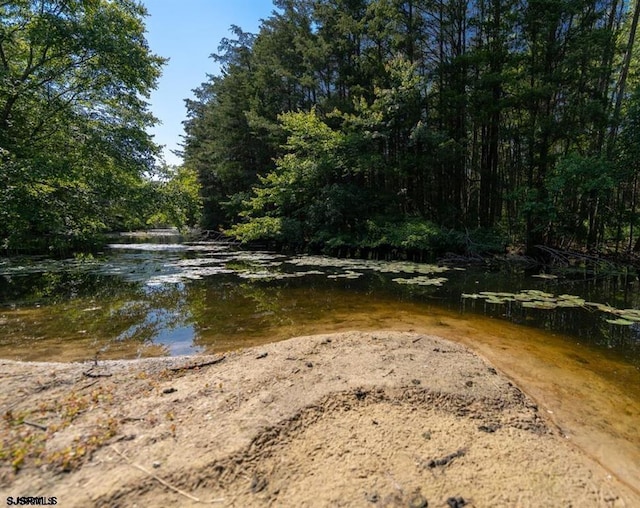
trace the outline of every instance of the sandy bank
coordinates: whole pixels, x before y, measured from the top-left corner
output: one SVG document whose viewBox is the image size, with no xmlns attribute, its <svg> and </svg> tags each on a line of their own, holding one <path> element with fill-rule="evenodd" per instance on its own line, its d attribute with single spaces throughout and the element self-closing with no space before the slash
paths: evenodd
<svg viewBox="0 0 640 508">
<path fill-rule="evenodd" d="M 225 355 L 80 364 L 32 364 L 0 360 L 0 396 L 2 451 L 0 458 L 0 491 L 7 496 L 56 496 L 59 506 L 186 506 L 212 502 L 221 506 L 426 506 L 616 506 L 640 506 L 640 498 L 566 440 L 538 406 L 506 378 L 464 346 L 432 336 L 401 332 L 350 333 L 296 338 Z"/>
</svg>

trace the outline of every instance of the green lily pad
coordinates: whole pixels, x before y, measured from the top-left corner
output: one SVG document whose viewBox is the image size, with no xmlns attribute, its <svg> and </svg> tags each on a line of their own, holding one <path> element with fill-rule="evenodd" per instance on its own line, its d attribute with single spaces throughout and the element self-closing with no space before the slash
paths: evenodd
<svg viewBox="0 0 640 508">
<path fill-rule="evenodd" d="M 535 289 L 527 289 L 516 293 L 483 291 L 475 294 L 462 293 L 462 298 L 469 299 L 482 299 L 487 303 L 496 305 L 511 302 L 518 302 L 523 308 L 527 308 L 543 310 L 553 310 L 559 308 L 569 308 L 592 307 L 602 312 L 615 316 L 615 318 L 606 321 L 613 324 L 626 325 L 636 323 L 640 323 L 640 309 L 618 309 L 605 304 L 594 302 L 588 302 L 579 296 L 568 294 L 563 294 L 556 296 L 550 293 Z"/>
<path fill-rule="evenodd" d="M 541 298 L 554 298 L 553 294 L 542 291 L 541 290 L 529 289 L 530 290 L 525 290 L 521 291 L 521 294 L 529 295 L 534 297 Z"/>
<path fill-rule="evenodd" d="M 542 309 L 551 310 L 559 307 L 566 308 L 574 308 L 584 306 L 587 302 L 579 296 L 566 294 L 558 296 L 543 291 L 531 289 L 532 290 L 523 290 L 519 293 L 497 292 L 484 291 L 476 294 L 462 294 L 463 298 L 478 299 L 483 299 L 489 303 L 495 304 L 511 302 L 519 302 L 523 307 L 528 308 Z M 640 321 L 640 310 L 637 317 Z"/>
<path fill-rule="evenodd" d="M 598 310 L 602 312 L 615 314 L 616 313 L 618 309 L 616 309 L 606 304 L 599 303 L 595 302 L 585 302 L 585 305 L 590 307 L 594 307 Z"/>
<path fill-rule="evenodd" d="M 362 276 L 364 274 L 360 272 L 356 272 L 349 270 L 348 269 L 345 273 L 328 275 L 327 277 L 331 279 L 336 279 L 340 278 L 349 279 L 356 279 Z"/>
<path fill-rule="evenodd" d="M 436 278 L 432 278 L 425 276 L 417 276 L 419 277 L 407 278 L 396 278 L 391 280 L 397 283 L 408 285 L 434 286 L 441 286 L 443 283 L 448 281 L 448 279 L 443 277 Z"/>
<path fill-rule="evenodd" d="M 495 292 L 483 291 L 479 293 L 479 295 L 487 297 L 515 297 L 514 293 L 504 292 Z"/>
<path fill-rule="evenodd" d="M 578 307 L 582 307 L 587 303 L 584 299 L 574 295 L 565 295 L 559 295 L 557 302 L 558 306 L 567 308 Z"/>
<path fill-rule="evenodd" d="M 529 302 L 522 302 L 522 307 L 538 309 L 551 310 L 557 308 L 558 304 L 553 302 L 541 301 L 531 301 Z"/>
<path fill-rule="evenodd" d="M 515 300 L 513 298 L 505 297 L 490 297 L 485 299 L 485 302 L 491 304 L 502 304 L 513 301 Z"/>
<path fill-rule="evenodd" d="M 579 303 L 572 301 L 567 301 L 560 300 L 556 302 L 557 307 L 566 308 L 575 308 L 582 307 L 583 305 Z"/>
<path fill-rule="evenodd" d="M 627 320 L 625 319 L 620 318 L 616 319 L 607 319 L 606 322 L 611 324 L 625 326 L 629 326 L 634 324 L 634 321 Z"/>
<path fill-rule="evenodd" d="M 617 312 L 616 311 L 617 316 L 618 314 L 622 319 L 634 322 L 640 322 L 640 310 L 634 309 L 624 309 Z"/>
</svg>

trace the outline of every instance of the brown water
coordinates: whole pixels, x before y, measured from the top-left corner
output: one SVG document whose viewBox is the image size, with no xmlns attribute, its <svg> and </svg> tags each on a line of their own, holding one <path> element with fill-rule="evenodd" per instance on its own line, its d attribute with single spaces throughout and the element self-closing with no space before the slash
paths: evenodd
<svg viewBox="0 0 640 508">
<path fill-rule="evenodd" d="M 288 258 L 266 254 L 230 254 L 227 248 L 208 249 L 205 245 L 192 250 L 176 246 L 141 246 L 115 250 L 99 259 L 6 261 L 0 284 L 0 357 L 27 360 L 90 360 L 224 351 L 308 334 L 355 330 L 389 330 L 415 331 L 437 335 L 466 344 L 510 377 L 535 400 L 571 441 L 582 448 L 640 493 L 640 364 L 634 330 L 607 324 L 606 317 L 583 309 L 560 309 L 550 312 L 480 304 L 461 300 L 460 293 L 483 289 L 511 291 L 534 287 L 559 294 L 569 292 L 566 286 L 555 289 L 550 283 L 510 272 L 493 274 L 471 269 L 429 274 L 429 278 L 448 277 L 441 287 L 396 285 L 391 279 L 411 275 L 386 272 L 387 268 L 327 265 L 320 263 L 286 265 Z M 603 294 L 603 285 L 610 289 L 602 303 L 620 302 L 620 308 L 634 307 L 637 290 L 632 284 L 607 280 L 598 286 L 589 281 L 580 288 L 571 280 L 570 290 L 592 300 Z M 511 321 L 539 326 L 524 326 Z"/>
</svg>

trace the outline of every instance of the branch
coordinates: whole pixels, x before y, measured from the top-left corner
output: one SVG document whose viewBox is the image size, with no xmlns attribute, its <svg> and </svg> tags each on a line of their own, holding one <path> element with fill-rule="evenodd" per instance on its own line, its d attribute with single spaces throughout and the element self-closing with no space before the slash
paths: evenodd
<svg viewBox="0 0 640 508">
<path fill-rule="evenodd" d="M 83 375 L 90 378 L 97 378 L 108 377 L 112 377 L 113 374 L 109 373 L 105 374 L 96 374 L 89 372 L 91 371 L 85 371 L 87 372 L 83 372 Z"/>
<path fill-rule="evenodd" d="M 207 366 L 214 365 L 223 361 L 226 357 L 225 355 L 210 361 L 197 364 L 188 365 L 174 368 L 170 368 L 169 370 L 174 372 L 178 372 L 182 370 L 189 370 L 196 369 Z"/>
<path fill-rule="evenodd" d="M 29 138 L 33 143 L 47 138 L 46 130 L 42 128 L 47 125 L 49 120 L 55 117 L 59 113 L 75 102 L 76 98 L 80 95 L 81 90 L 76 91 L 70 98 L 62 102 L 56 107 L 43 114 L 44 115 L 32 129 Z M 73 87 L 62 92 L 50 100 L 50 102 L 54 102 L 63 95 L 68 93 L 74 89 L 80 87 Z M 45 135 L 38 135 L 42 132 L 45 132 Z"/>
<path fill-rule="evenodd" d="M 3 67 L 7 72 L 9 69 L 9 65 L 5 53 L 0 40 L 0 61 L 2 62 Z"/>
<path fill-rule="evenodd" d="M 31 426 L 37 428 L 41 430 L 46 431 L 48 430 L 47 426 L 34 422 L 29 421 L 27 420 L 23 420 L 23 424 Z"/>
</svg>

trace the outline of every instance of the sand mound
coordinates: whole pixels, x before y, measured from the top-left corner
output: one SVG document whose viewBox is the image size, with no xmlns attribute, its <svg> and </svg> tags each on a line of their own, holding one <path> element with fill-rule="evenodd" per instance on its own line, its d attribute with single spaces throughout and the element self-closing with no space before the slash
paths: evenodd
<svg viewBox="0 0 640 508">
<path fill-rule="evenodd" d="M 536 404 L 501 374 L 463 346 L 431 336 L 397 332 L 351 333 L 298 338 L 217 357 L 195 357 L 84 364 L 28 364 L 0 360 L 3 381 L 1 390 L 3 450 L 0 489 L 9 496 L 56 496 L 59 506 L 186 506 L 206 503 L 233 506 L 634 506 L 640 499 L 572 445 L 543 417 Z M 19 447 L 27 448 L 17 473 L 12 465 Z"/>
</svg>

